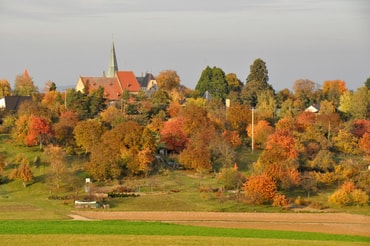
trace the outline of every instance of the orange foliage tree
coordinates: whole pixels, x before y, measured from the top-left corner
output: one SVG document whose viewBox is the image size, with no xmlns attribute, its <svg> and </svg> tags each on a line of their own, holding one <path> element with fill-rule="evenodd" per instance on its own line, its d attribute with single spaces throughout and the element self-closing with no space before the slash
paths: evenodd
<svg viewBox="0 0 370 246">
<path fill-rule="evenodd" d="M 222 136 L 232 147 L 236 147 L 242 144 L 240 137 L 237 131 L 232 131 L 224 130 Z"/>
<path fill-rule="evenodd" d="M 260 146 L 260 148 L 264 148 L 269 135 L 271 135 L 274 131 L 274 129 L 271 125 L 270 127 L 270 123 L 264 120 L 260 120 L 254 127 L 254 141 L 256 145 Z M 252 137 L 252 126 L 250 123 L 247 128 L 248 136 L 251 137 Z"/>
<path fill-rule="evenodd" d="M 255 175 L 248 177 L 247 182 L 244 183 L 243 188 L 244 192 L 247 202 L 252 204 L 257 205 L 265 203 L 271 203 L 276 194 L 277 190 L 277 187 L 275 182 L 274 182 L 272 178 L 265 174 L 261 174 L 263 175 Z"/>
</svg>

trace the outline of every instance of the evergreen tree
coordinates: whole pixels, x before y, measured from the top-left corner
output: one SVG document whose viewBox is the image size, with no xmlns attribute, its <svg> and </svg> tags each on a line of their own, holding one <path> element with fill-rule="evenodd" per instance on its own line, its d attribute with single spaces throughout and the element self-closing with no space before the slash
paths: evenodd
<svg viewBox="0 0 370 246">
<path fill-rule="evenodd" d="M 255 108 L 258 102 L 258 96 L 261 92 L 270 91 L 274 92 L 272 87 L 268 82 L 269 79 L 266 64 L 262 59 L 258 58 L 254 62 L 250 67 L 250 72 L 246 80 L 246 83 L 242 90 L 241 97 L 244 103 L 250 105 Z"/>
<path fill-rule="evenodd" d="M 208 65 L 203 71 L 199 80 L 197 84 L 196 88 L 200 93 L 202 96 L 207 90 L 211 95 L 212 97 L 220 99 L 225 100 L 226 96 L 229 92 L 228 85 L 224 71 L 220 68 L 216 67 L 210 68 Z"/>
</svg>

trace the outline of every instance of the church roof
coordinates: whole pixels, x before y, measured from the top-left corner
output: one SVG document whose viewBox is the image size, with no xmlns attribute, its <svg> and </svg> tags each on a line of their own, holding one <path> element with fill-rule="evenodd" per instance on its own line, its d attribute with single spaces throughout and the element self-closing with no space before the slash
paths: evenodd
<svg viewBox="0 0 370 246">
<path fill-rule="evenodd" d="M 116 72 L 118 71 L 118 65 L 115 50 L 114 43 L 112 43 L 111 55 L 109 64 L 108 69 L 106 76 L 109 77 L 114 77 Z"/>
<path fill-rule="evenodd" d="M 119 71 L 115 74 L 118 79 L 122 88 L 122 90 L 127 90 L 130 92 L 139 92 L 141 89 L 140 85 L 132 71 Z"/>
<path fill-rule="evenodd" d="M 84 85 L 85 86 L 83 87 L 88 89 L 88 93 L 90 93 L 95 90 L 96 90 L 100 87 L 104 87 L 104 97 L 111 101 L 119 100 L 122 94 L 122 90 L 116 78 L 100 77 L 80 77 L 81 80 Z"/>
<path fill-rule="evenodd" d="M 145 88 L 149 86 L 148 85 L 151 80 L 155 80 L 155 77 L 150 73 L 146 73 L 145 77 L 137 77 L 137 81 L 139 82 L 140 86 Z"/>
</svg>

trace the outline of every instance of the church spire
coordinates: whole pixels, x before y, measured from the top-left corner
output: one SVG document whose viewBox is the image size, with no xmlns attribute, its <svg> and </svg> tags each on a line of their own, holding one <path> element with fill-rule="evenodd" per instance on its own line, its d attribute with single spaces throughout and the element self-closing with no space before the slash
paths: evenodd
<svg viewBox="0 0 370 246">
<path fill-rule="evenodd" d="M 114 42 L 112 42 L 112 46 L 111 53 L 110 61 L 108 69 L 106 76 L 109 77 L 114 77 L 116 71 L 118 71 L 118 67 L 115 51 Z"/>
</svg>

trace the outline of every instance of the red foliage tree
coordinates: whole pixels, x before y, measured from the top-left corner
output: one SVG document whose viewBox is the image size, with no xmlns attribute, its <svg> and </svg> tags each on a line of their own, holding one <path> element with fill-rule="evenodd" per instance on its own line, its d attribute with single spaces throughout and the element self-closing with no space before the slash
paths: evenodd
<svg viewBox="0 0 370 246">
<path fill-rule="evenodd" d="M 160 142 L 165 143 L 168 150 L 173 151 L 177 153 L 180 153 L 186 146 L 189 140 L 184 129 L 184 118 L 182 117 L 179 117 L 171 119 L 170 120 L 164 123 L 164 127 L 161 131 L 161 138 Z"/>
<path fill-rule="evenodd" d="M 49 142 L 52 135 L 52 131 L 50 125 L 46 119 L 42 117 L 32 117 L 30 118 L 29 129 L 28 134 L 25 140 L 25 144 L 28 146 L 31 146 L 36 144 L 40 144 L 40 148 L 42 148 L 42 145 L 47 143 Z"/>
<path fill-rule="evenodd" d="M 370 122 L 369 120 L 359 119 L 355 121 L 353 125 L 352 133 L 356 136 L 360 138 L 361 137 L 366 133 L 370 133 Z"/>
</svg>

